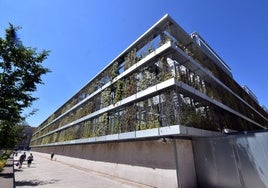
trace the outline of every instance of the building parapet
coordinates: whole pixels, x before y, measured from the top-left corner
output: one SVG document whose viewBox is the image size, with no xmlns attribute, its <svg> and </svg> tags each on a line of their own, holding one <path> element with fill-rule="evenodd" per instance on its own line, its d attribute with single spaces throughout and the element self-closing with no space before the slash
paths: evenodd
<svg viewBox="0 0 268 188">
<path fill-rule="evenodd" d="M 188 137 L 205 137 L 218 136 L 223 135 L 223 133 L 212 131 L 190 127 L 179 125 L 174 125 L 172 126 L 162 127 L 144 130 L 141 130 L 123 133 L 114 134 L 97 137 L 93 137 L 80 139 L 66 141 L 53 143 L 38 145 L 32 146 L 32 148 L 36 147 L 47 146 L 55 146 L 64 145 L 81 144 L 91 143 L 106 142 L 110 142 L 128 140 L 136 140 L 156 137 L 163 138 L 175 136 Z"/>
</svg>

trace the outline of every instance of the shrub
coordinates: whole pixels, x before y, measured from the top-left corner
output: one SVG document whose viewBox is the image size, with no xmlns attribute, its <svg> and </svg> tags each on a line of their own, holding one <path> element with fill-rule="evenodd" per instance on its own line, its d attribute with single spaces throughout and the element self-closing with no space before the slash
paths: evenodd
<svg viewBox="0 0 268 188">
<path fill-rule="evenodd" d="M 5 165 L 7 160 L 11 154 L 12 151 L 10 150 L 9 150 L 5 151 L 5 152 L 0 158 L 0 173 L 2 171 Z"/>
</svg>

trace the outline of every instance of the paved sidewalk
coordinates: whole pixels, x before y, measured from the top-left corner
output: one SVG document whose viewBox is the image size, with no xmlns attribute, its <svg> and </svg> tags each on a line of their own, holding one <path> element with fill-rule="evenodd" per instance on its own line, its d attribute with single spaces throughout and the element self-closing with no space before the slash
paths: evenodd
<svg viewBox="0 0 268 188">
<path fill-rule="evenodd" d="M 52 188 L 108 188 L 149 188 L 149 186 L 144 185 L 122 179 L 108 175 L 100 173 L 68 163 L 68 160 L 61 161 L 60 156 L 56 156 L 57 160 L 50 161 L 50 154 L 39 153 L 37 152 L 33 152 L 34 160 L 31 166 L 27 168 L 27 162 L 25 161 L 21 169 L 14 165 L 15 179 L 15 183 L 16 187 L 26 188 L 29 187 Z M 23 152 L 22 152 L 16 157 L 13 157 L 16 161 Z M 86 160 L 81 160 L 82 164 L 86 162 Z M 27 158 L 30 153 L 26 152 Z"/>
<path fill-rule="evenodd" d="M 0 173 L 0 188 L 13 188 L 14 186 L 14 181 L 13 164 L 13 158 L 11 155 L 8 159 L 4 168 Z"/>
</svg>

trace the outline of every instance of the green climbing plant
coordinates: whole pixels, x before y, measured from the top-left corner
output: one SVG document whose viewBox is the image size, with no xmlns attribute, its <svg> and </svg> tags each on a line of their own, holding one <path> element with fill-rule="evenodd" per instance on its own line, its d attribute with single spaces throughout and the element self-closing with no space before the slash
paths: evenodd
<svg viewBox="0 0 268 188">
<path fill-rule="evenodd" d="M 123 90 L 123 81 L 122 80 L 118 80 L 116 84 L 116 90 L 115 94 L 114 103 L 115 103 L 119 102 L 122 98 Z"/>
</svg>

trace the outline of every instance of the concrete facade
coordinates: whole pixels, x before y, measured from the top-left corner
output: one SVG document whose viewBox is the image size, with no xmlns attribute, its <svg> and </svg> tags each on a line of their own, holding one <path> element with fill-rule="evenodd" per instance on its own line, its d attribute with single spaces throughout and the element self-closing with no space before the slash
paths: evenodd
<svg viewBox="0 0 268 188">
<path fill-rule="evenodd" d="M 267 145 L 268 141 L 268 131 L 263 131 L 261 132 L 255 132 L 235 134 L 231 134 L 226 136 L 199 138 L 195 138 L 192 143 L 193 145 L 195 160 L 196 171 L 199 187 L 227 187 L 231 188 L 244 187 L 249 187 L 268 188 L 268 149 Z"/>
<path fill-rule="evenodd" d="M 107 136 L 123 136 L 124 139 L 143 130 L 149 130 L 177 125 L 219 132 L 229 129 L 239 131 L 246 131 L 268 129 L 268 114 L 233 78 L 230 68 L 198 34 L 190 35 L 179 26 L 169 15 L 165 15 L 117 57 L 103 69 L 72 97 L 36 128 L 31 140 L 31 146 L 45 146 L 49 144 L 61 144 L 62 142 L 75 141 L 79 139 L 89 139 L 98 138 L 102 139 Z"/>
<path fill-rule="evenodd" d="M 197 182 L 192 137 L 214 136 L 227 130 L 242 131 L 262 130 L 268 128 L 268 114 L 232 77 L 231 69 L 217 55 L 203 39 L 200 47 L 200 40 L 195 40 L 174 21 L 169 15 L 166 15 L 155 24 L 110 63 L 73 96 L 36 128 L 31 140 L 31 146 L 34 151 L 47 153 L 54 152 L 59 155 L 74 157 L 73 163 L 77 163 L 74 158 L 87 159 L 86 168 L 155 187 L 197 187 Z"/>
<path fill-rule="evenodd" d="M 154 139 L 152 140 L 148 140 L 120 142 L 74 145 L 68 145 L 45 147 L 37 147 L 33 149 L 34 151 L 47 153 L 54 152 L 56 153 L 55 157 L 58 155 L 73 157 L 73 163 L 79 166 L 76 161 L 75 158 L 87 159 L 87 166 L 82 166 L 82 168 L 88 168 L 92 170 L 140 183 L 151 186 L 156 187 L 196 187 L 196 181 L 193 152 L 191 140 L 185 139 Z"/>
</svg>

